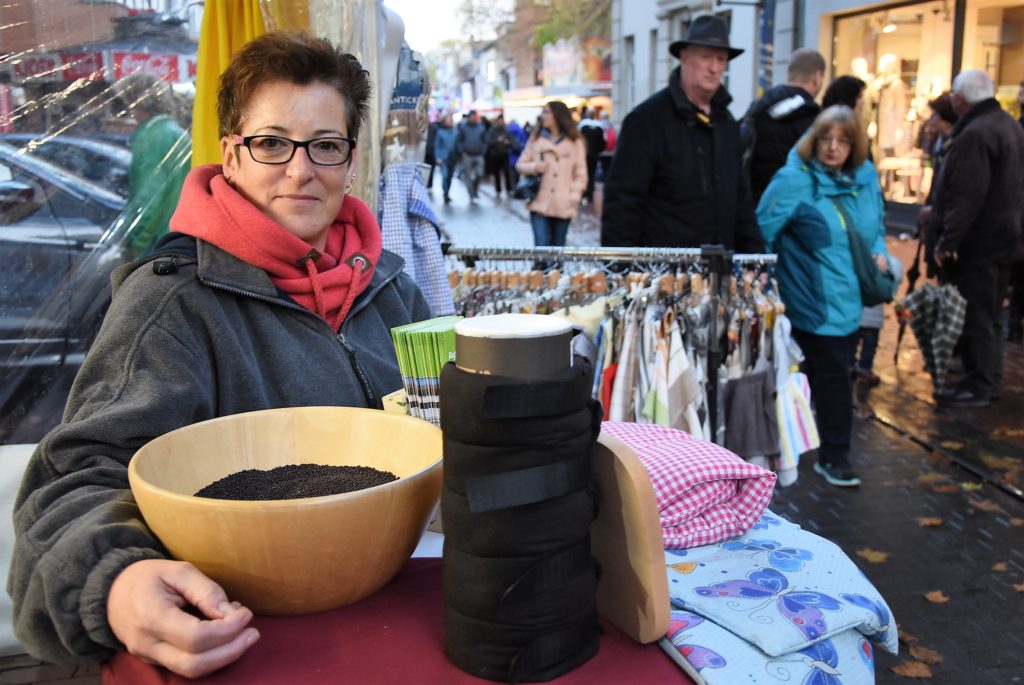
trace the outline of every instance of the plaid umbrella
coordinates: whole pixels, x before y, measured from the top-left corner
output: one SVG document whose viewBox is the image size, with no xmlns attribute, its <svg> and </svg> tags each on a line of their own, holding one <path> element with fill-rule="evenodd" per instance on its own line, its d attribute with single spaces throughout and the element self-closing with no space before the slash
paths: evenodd
<svg viewBox="0 0 1024 685">
<path fill-rule="evenodd" d="M 966 310 L 966 300 L 953 285 L 938 286 L 926 283 L 918 290 L 904 298 L 904 306 L 909 316 L 909 322 L 924 357 L 927 369 L 933 378 L 933 385 L 937 393 L 943 389 L 954 347 L 962 332 Z"/>
</svg>

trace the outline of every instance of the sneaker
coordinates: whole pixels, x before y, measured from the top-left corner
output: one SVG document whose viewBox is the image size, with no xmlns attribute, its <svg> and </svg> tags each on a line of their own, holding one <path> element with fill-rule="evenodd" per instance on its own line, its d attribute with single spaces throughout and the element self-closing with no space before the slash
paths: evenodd
<svg viewBox="0 0 1024 685">
<path fill-rule="evenodd" d="M 822 476 L 829 484 L 840 487 L 855 487 L 860 485 L 861 481 L 849 466 L 838 466 L 830 464 L 824 464 L 820 462 L 816 462 L 813 467 L 815 472 Z"/>
</svg>

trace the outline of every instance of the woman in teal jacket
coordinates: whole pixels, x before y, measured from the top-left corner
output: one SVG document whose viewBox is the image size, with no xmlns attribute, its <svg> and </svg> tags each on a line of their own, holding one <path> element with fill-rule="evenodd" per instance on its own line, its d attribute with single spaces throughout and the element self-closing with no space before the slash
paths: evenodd
<svg viewBox="0 0 1024 685">
<path fill-rule="evenodd" d="M 880 268 L 887 270 L 882 201 L 877 173 L 867 158 L 867 139 L 854 112 L 844 105 L 826 108 L 790 152 L 785 166 L 776 173 L 757 206 L 757 218 L 766 243 L 778 256 L 778 279 L 781 296 L 793 326 L 793 334 L 804 353 L 816 410 L 821 444 L 815 470 L 834 486 L 857 486 L 860 482 L 849 461 L 852 414 L 852 384 L 850 375 L 862 308 L 859 283 L 853 267 L 848 231 L 857 230 L 871 247 Z"/>
</svg>

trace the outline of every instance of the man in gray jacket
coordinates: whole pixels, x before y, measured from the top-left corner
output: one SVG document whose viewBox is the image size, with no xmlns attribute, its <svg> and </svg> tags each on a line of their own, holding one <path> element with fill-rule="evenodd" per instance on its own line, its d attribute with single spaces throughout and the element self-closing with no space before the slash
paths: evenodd
<svg viewBox="0 0 1024 685">
<path fill-rule="evenodd" d="M 477 199 L 479 183 L 484 173 L 487 144 L 485 139 L 486 129 L 475 110 L 471 110 L 464 121 L 459 124 L 456 137 L 456 152 L 461 160 L 464 181 L 468 188 L 471 200 Z"/>
</svg>

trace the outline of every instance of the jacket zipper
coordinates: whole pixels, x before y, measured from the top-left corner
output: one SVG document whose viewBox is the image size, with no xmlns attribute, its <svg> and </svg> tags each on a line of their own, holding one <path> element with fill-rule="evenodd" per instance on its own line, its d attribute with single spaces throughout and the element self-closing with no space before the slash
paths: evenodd
<svg viewBox="0 0 1024 685">
<path fill-rule="evenodd" d="M 358 379 L 368 407 L 375 407 L 377 403 L 376 396 L 364 371 L 359 363 L 355 348 L 349 343 L 342 332 L 335 334 L 332 329 L 332 334 L 346 351 L 349 357 L 351 366 Z M 321 321 L 320 317 L 313 314 L 301 306 L 276 298 L 269 297 L 231 286 L 207 281 L 202 281 L 206 286 L 239 295 L 249 297 L 270 304 L 278 305 L 293 309 L 314 316 Z M 382 287 L 394 279 L 390 278 L 380 285 Z M 373 298 L 367 297 L 364 303 Z M 356 312 L 350 311 L 349 316 Z M 365 303 L 360 309 L 364 309 Z"/>
</svg>

